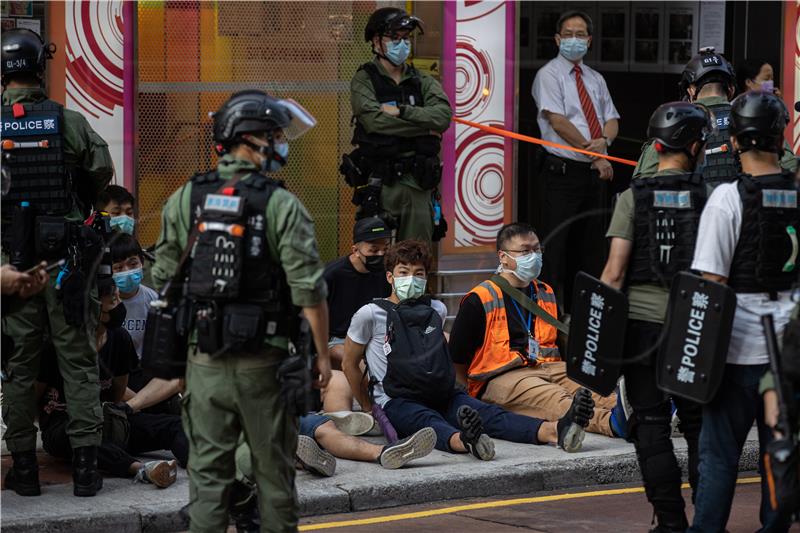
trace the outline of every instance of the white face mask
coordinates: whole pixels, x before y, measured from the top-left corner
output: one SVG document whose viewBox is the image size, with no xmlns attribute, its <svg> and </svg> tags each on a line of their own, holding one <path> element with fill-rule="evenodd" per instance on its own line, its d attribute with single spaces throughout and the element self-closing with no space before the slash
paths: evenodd
<svg viewBox="0 0 800 533">
<path fill-rule="evenodd" d="M 516 269 L 510 270 L 517 278 L 526 283 L 529 283 L 538 278 L 541 272 L 543 261 L 543 254 L 540 252 L 533 252 L 517 257 L 513 257 L 506 253 L 507 257 L 512 258 L 516 263 Z M 508 269 L 503 269 L 508 271 Z"/>
<path fill-rule="evenodd" d="M 400 301 L 421 297 L 425 291 L 427 279 L 425 278 L 414 276 L 405 276 L 401 277 L 394 277 L 394 291 Z"/>
</svg>

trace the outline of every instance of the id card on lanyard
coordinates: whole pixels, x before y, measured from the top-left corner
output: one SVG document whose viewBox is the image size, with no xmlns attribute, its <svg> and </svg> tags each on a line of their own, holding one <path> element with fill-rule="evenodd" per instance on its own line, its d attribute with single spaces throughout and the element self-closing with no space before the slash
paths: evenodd
<svg viewBox="0 0 800 533">
<path fill-rule="evenodd" d="M 522 311 L 516 301 L 510 299 L 515 308 L 522 324 L 526 331 L 528 338 L 528 346 L 527 357 L 530 364 L 535 364 L 538 359 L 539 351 L 539 343 L 535 338 L 533 331 L 533 313 L 529 312 L 528 316 L 526 321 Z M 531 299 L 535 301 L 533 286 L 531 286 L 530 293 Z"/>
</svg>

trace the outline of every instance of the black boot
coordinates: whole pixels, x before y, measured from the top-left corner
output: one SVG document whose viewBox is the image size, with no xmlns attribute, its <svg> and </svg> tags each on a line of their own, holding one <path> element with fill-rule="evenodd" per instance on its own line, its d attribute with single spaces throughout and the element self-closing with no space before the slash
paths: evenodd
<svg viewBox="0 0 800 533">
<path fill-rule="evenodd" d="M 237 480 L 233 485 L 230 492 L 229 503 L 229 513 L 235 524 L 237 533 L 260 533 L 260 517 L 258 509 L 258 502 L 256 490 Z"/>
<path fill-rule="evenodd" d="M 76 447 L 73 452 L 73 471 L 74 495 L 84 497 L 95 496 L 98 490 L 102 489 L 102 478 L 97 469 L 97 446 Z"/>
<path fill-rule="evenodd" d="M 6 475 L 4 483 L 6 488 L 13 490 L 19 495 L 24 496 L 37 496 L 41 494 L 41 489 L 39 481 L 37 457 L 35 450 L 21 452 L 12 452 L 13 463 L 12 467 Z"/>
</svg>

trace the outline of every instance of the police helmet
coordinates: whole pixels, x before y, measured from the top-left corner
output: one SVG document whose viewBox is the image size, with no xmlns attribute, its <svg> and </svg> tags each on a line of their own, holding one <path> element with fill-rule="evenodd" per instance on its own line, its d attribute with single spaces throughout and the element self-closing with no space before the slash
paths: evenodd
<svg viewBox="0 0 800 533">
<path fill-rule="evenodd" d="M 365 27 L 364 38 L 366 42 L 370 42 L 375 35 L 385 35 L 400 31 L 411 31 L 418 29 L 420 34 L 424 34 L 424 24 L 420 19 L 399 8 L 391 7 L 385 7 L 377 10 L 371 15 Z"/>
<path fill-rule="evenodd" d="M 731 104 L 729 132 L 743 145 L 739 151 L 745 151 L 751 148 L 756 148 L 760 150 L 782 152 L 781 138 L 790 120 L 787 109 L 782 100 L 771 92 L 755 91 L 750 91 L 739 95 Z"/>
<path fill-rule="evenodd" d="M 647 134 L 649 139 L 653 140 L 657 143 L 656 147 L 658 151 L 658 144 L 669 150 L 681 150 L 686 148 L 694 142 L 698 141 L 704 143 L 712 131 L 710 112 L 703 106 L 686 102 L 671 102 L 659 106 L 649 119 Z"/>
<path fill-rule="evenodd" d="M 51 59 L 55 48 L 54 44 L 45 45 L 40 35 L 28 29 L 17 28 L 2 32 L 2 75 L 21 73 L 29 73 L 38 74 L 44 71 L 46 60 Z"/>
<path fill-rule="evenodd" d="M 223 146 L 227 146 L 238 141 L 242 134 L 272 131 L 279 128 L 286 128 L 291 123 L 291 117 L 284 104 L 279 100 L 261 91 L 255 90 L 247 90 L 233 94 L 213 116 L 213 137 L 215 142 Z"/>
<path fill-rule="evenodd" d="M 682 96 L 686 96 L 688 87 L 693 84 L 698 86 L 698 88 L 707 83 L 717 82 L 729 86 L 735 86 L 735 71 L 732 65 L 720 54 L 716 53 L 714 47 L 708 47 L 700 50 L 698 54 L 691 58 L 684 68 L 679 85 L 679 89 Z"/>
</svg>

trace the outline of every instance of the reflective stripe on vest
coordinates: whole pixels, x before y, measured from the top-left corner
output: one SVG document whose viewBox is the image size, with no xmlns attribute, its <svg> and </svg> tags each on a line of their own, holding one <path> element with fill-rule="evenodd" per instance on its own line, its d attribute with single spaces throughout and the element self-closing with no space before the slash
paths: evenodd
<svg viewBox="0 0 800 533">
<path fill-rule="evenodd" d="M 528 365 L 528 360 L 524 353 L 511 350 L 507 316 L 502 290 L 491 281 L 485 281 L 473 289 L 468 295 L 474 293 L 479 297 L 486 315 L 486 326 L 483 345 L 474 354 L 468 370 L 468 391 L 471 396 L 477 397 L 488 380 L 511 369 Z M 534 323 L 534 336 L 540 344 L 539 362 L 561 361 L 559 350 L 556 345 L 557 329 L 537 317 Z M 541 282 L 535 282 L 539 306 L 548 313 L 557 317 L 557 309 L 555 295 L 549 286 Z"/>
</svg>

